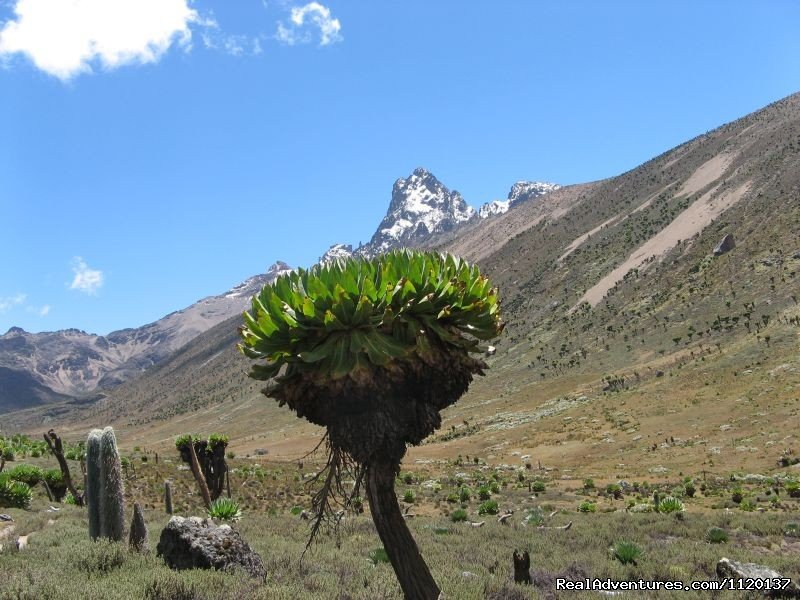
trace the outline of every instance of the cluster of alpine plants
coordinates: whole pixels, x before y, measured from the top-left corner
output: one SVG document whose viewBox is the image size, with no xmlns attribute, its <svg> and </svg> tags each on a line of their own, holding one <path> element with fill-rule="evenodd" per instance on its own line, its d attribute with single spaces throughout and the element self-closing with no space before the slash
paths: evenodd
<svg viewBox="0 0 800 600">
<path fill-rule="evenodd" d="M 370 260 L 336 261 L 283 275 L 253 298 L 251 312 L 245 312 L 240 349 L 248 358 L 265 360 L 266 364 L 253 364 L 251 376 L 262 381 L 275 377 L 285 364 L 284 379 L 300 373 L 315 377 L 337 380 L 347 376 L 356 379 L 368 373 L 370 365 L 391 368 L 393 361 L 414 356 L 424 362 L 434 362 L 437 358 L 433 345 L 439 342 L 469 352 L 480 351 L 479 341 L 495 338 L 501 329 L 497 291 L 476 267 L 455 256 L 401 250 Z"/>
</svg>

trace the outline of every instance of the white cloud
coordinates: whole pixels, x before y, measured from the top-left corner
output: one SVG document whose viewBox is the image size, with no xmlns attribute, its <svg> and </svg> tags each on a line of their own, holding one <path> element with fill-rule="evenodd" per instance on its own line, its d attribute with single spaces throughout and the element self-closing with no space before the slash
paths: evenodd
<svg viewBox="0 0 800 600">
<path fill-rule="evenodd" d="M 15 0 L 14 9 L 15 16 L 4 24 L 0 30 L 0 60 L 16 54 L 26 55 L 40 70 L 63 80 L 68 80 L 80 73 L 92 71 L 92 67 L 98 65 L 110 69 L 129 64 L 157 62 L 175 41 L 185 48 L 190 48 L 191 36 L 190 24 L 208 25 L 189 4 L 190 0 Z"/>
<path fill-rule="evenodd" d="M 15 295 L 8 297 L 0 297 L 0 313 L 4 313 L 7 312 L 16 306 L 22 304 L 25 300 L 27 296 L 23 293 L 19 293 Z"/>
<path fill-rule="evenodd" d="M 38 307 L 31 305 L 25 307 L 26 312 L 37 315 L 41 317 L 47 316 L 50 312 L 52 308 L 50 305 L 43 305 L 42 307 Z"/>
<path fill-rule="evenodd" d="M 103 273 L 99 270 L 91 269 L 81 257 L 74 257 L 72 263 L 72 268 L 74 275 L 70 288 L 93 296 L 103 284 Z"/>
<path fill-rule="evenodd" d="M 216 22 L 212 20 L 206 22 L 206 26 L 201 36 L 204 47 L 211 50 L 218 50 L 235 57 L 250 55 L 254 56 L 262 53 L 262 49 L 259 38 L 255 36 L 240 34 L 227 34 L 220 30 Z"/>
<path fill-rule="evenodd" d="M 328 45 L 343 40 L 340 33 L 341 27 L 340 21 L 332 17 L 330 9 L 317 2 L 311 2 L 301 7 L 292 7 L 290 19 L 286 22 L 279 22 L 276 35 L 278 40 L 288 45 L 311 42 L 315 39 L 314 30 L 318 31 L 320 45 Z"/>
</svg>

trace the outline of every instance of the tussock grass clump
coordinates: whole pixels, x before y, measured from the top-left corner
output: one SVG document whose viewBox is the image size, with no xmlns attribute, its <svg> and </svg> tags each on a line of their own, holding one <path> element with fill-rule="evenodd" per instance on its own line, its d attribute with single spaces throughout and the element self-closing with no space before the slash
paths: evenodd
<svg viewBox="0 0 800 600">
<path fill-rule="evenodd" d="M 465 522 L 467 519 L 467 511 L 463 509 L 457 509 L 450 514 L 451 521 L 456 522 Z"/>
</svg>

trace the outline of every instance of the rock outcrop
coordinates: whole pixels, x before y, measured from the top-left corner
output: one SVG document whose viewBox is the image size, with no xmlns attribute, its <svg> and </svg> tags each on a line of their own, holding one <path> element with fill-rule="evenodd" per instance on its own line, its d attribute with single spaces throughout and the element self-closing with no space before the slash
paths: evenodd
<svg viewBox="0 0 800 600">
<path fill-rule="evenodd" d="M 163 530 L 157 548 L 157 555 L 162 556 L 169 567 L 179 570 L 197 568 L 212 569 L 230 571 L 238 567 L 256 578 L 265 579 L 266 571 L 262 559 L 237 532 L 228 525 L 216 525 L 212 520 L 195 517 L 185 518 L 174 515 Z"/>
</svg>

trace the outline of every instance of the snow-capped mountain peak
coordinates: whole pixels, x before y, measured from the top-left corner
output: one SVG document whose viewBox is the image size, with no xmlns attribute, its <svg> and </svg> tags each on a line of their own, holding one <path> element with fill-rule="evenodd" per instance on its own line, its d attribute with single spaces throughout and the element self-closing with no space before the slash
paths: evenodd
<svg viewBox="0 0 800 600">
<path fill-rule="evenodd" d="M 481 218 L 486 218 L 491 216 L 505 213 L 512 207 L 520 203 L 531 200 L 560 188 L 561 186 L 553 183 L 543 182 L 517 181 L 512 187 L 506 200 L 493 200 L 482 205 L 479 210 L 479 214 Z"/>
<path fill-rule="evenodd" d="M 334 261 L 348 258 L 354 254 L 352 245 L 339 243 L 331 245 L 319 260 L 319 263 L 323 265 Z"/>
<path fill-rule="evenodd" d="M 449 189 L 427 170 L 418 167 L 408 178 L 400 178 L 394 182 L 389 210 L 369 243 L 359 250 L 365 255 L 372 256 L 397 246 L 411 246 L 432 234 L 451 230 L 458 225 L 471 219 L 477 214 L 474 208 L 468 205 L 457 191 Z"/>
</svg>

